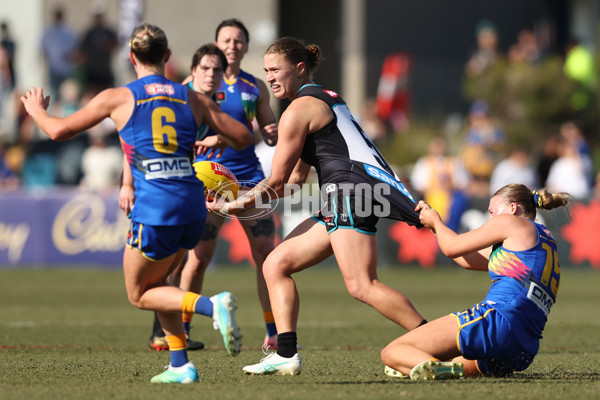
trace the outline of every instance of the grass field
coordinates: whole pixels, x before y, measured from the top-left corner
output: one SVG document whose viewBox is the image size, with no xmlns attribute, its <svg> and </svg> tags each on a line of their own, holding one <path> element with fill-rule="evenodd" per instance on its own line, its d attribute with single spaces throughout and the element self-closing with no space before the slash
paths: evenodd
<svg viewBox="0 0 600 400">
<path fill-rule="evenodd" d="M 197 317 L 193 322 L 192 338 L 205 341 L 207 349 L 189 354 L 201 374 L 201 383 L 193 385 L 151 385 L 148 380 L 169 363 L 168 353 L 147 351 L 146 345 L 152 318 L 151 313 L 137 310 L 127 302 L 121 270 L 69 269 L 20 270 L 0 270 L 0 399 L 11 399 L 362 399 L 600 399 L 600 271 L 564 267 L 558 302 L 553 308 L 539 354 L 528 370 L 509 379 L 479 379 L 433 382 L 413 382 L 388 378 L 384 372 L 378 353 L 388 342 L 403 333 L 403 329 L 388 321 L 371 308 L 351 298 L 346 292 L 340 274 L 334 267 L 318 266 L 296 276 L 302 303 L 298 335 L 304 366 L 302 374 L 296 377 L 244 376 L 242 366 L 260 361 L 264 327 L 254 284 L 254 274 L 250 268 L 230 267 L 208 271 L 205 295 L 229 289 L 239 298 L 238 321 L 245 337 L 242 352 L 236 359 L 227 356 L 220 337 L 207 318 Z M 455 310 L 463 309 L 482 299 L 489 285 L 488 275 L 446 266 L 427 271 L 414 267 L 380 268 L 380 279 L 407 294 L 422 314 L 431 319 Z"/>
</svg>

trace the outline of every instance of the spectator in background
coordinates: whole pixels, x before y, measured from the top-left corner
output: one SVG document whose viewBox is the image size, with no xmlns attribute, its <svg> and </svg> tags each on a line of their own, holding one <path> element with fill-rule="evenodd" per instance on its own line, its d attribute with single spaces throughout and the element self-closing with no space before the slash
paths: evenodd
<svg viewBox="0 0 600 400">
<path fill-rule="evenodd" d="M 466 170 L 471 177 L 470 189 L 473 196 L 478 197 L 487 197 L 489 192 L 489 181 L 494 168 L 497 162 L 502 158 L 502 154 L 506 143 L 506 135 L 490 117 L 488 107 L 486 103 L 482 101 L 475 101 L 470 108 L 468 118 L 461 158 Z"/>
<path fill-rule="evenodd" d="M 52 101 L 50 106 L 53 113 L 62 117 L 65 117 L 77 111 L 80 107 L 80 102 L 81 94 L 80 87 L 74 79 L 67 79 L 60 85 L 58 94 L 59 99 L 55 101 Z"/>
<path fill-rule="evenodd" d="M 489 108 L 486 102 L 480 101 L 475 101 L 470 108 L 468 117 L 469 123 L 465 139 L 467 145 L 481 145 L 486 149 L 496 154 L 500 152 L 504 147 L 506 143 L 506 135 L 494 122 L 490 116 Z"/>
<path fill-rule="evenodd" d="M 559 139 L 558 134 L 550 137 L 545 140 L 542 146 L 541 154 L 539 157 L 536 167 L 538 181 L 541 187 L 544 187 L 552 164 L 558 159 L 558 155 Z"/>
<path fill-rule="evenodd" d="M 59 99 L 59 89 L 61 84 L 67 79 L 73 76 L 76 66 L 75 62 L 78 46 L 78 40 L 75 31 L 66 24 L 64 9 L 59 5 L 54 11 L 53 22 L 44 32 L 41 44 L 42 51 L 46 60 L 48 68 L 50 89 L 50 94 L 54 100 Z"/>
<path fill-rule="evenodd" d="M 106 138 L 117 131 L 113 121 L 108 118 L 88 130 L 89 146 L 82 154 L 81 165 L 83 176 L 81 180 L 81 187 L 95 191 L 106 191 L 118 187 L 120 174 L 122 170 L 123 152 L 119 147 L 108 145 Z"/>
<path fill-rule="evenodd" d="M 10 160 L 7 160 L 7 154 L 5 144 L 0 140 L 0 190 L 4 191 L 13 190 L 19 187 L 20 183 L 19 179 L 17 175 L 10 164 Z"/>
<path fill-rule="evenodd" d="M 14 64 L 15 57 L 16 45 L 11 35 L 7 21 L 0 24 L 0 47 L 2 47 L 6 53 L 9 78 L 7 82 L 7 86 L 11 91 L 15 89 L 16 83 L 16 78 Z"/>
<path fill-rule="evenodd" d="M 444 221 L 456 220 L 456 223 L 450 228 L 456 231 L 459 227 L 460 215 L 452 215 L 454 210 L 462 214 L 456 207 L 453 207 L 454 203 L 468 182 L 468 177 L 459 160 L 447 154 L 447 144 L 445 139 L 441 137 L 435 137 L 430 140 L 427 154 L 419 158 L 412 171 L 410 179 L 411 186 L 422 195 L 423 199 L 439 211 L 440 215 Z"/>
<path fill-rule="evenodd" d="M 81 135 L 61 145 L 56 151 L 57 184 L 68 185 L 79 185 L 82 176 L 81 165 L 82 155 L 88 144 L 87 138 Z M 77 82 L 73 79 L 68 79 L 61 84 L 59 90 L 60 100 L 57 101 L 50 105 L 53 114 L 62 117 L 66 117 L 72 114 L 80 108 L 81 91 Z"/>
<path fill-rule="evenodd" d="M 534 63 L 540 60 L 541 54 L 536 37 L 533 31 L 527 29 L 519 31 L 517 42 L 510 47 L 508 53 L 508 57 L 511 62 L 521 62 Z"/>
<path fill-rule="evenodd" d="M 7 123 L 6 120 L 6 115 L 8 104 L 12 90 L 10 87 L 12 79 L 9 67 L 9 60 L 8 53 L 3 46 L 0 45 L 0 134 L 4 137 Z"/>
<path fill-rule="evenodd" d="M 86 91 L 85 97 L 90 98 L 106 88 L 113 87 L 115 82 L 112 64 L 112 57 L 118 46 L 118 38 L 116 32 L 105 24 L 105 18 L 106 5 L 103 0 L 99 0 L 92 3 L 91 12 L 93 20 L 93 24 L 91 28 L 87 30 L 83 36 L 81 44 L 81 51 L 83 58 L 83 67 L 85 91 Z"/>
<path fill-rule="evenodd" d="M 530 187 L 538 187 L 536 174 L 533 168 L 530 164 L 530 155 L 525 149 L 517 148 L 511 152 L 507 158 L 499 162 L 494 169 L 491 177 L 489 190 L 491 196 L 504 186 L 513 183 L 518 183 Z"/>
<path fill-rule="evenodd" d="M 16 85 L 14 63 L 15 49 L 16 45 L 11 36 L 7 22 L 0 23 L 0 135 L 4 136 L 9 132 L 11 123 L 9 114 L 9 102 L 13 100 L 13 92 Z"/>
<path fill-rule="evenodd" d="M 467 62 L 466 69 L 467 76 L 476 76 L 481 74 L 488 68 L 495 63 L 499 55 L 498 48 L 498 37 L 495 25 L 490 20 L 481 20 L 476 27 L 476 32 L 477 48 L 473 53 Z"/>
<path fill-rule="evenodd" d="M 591 149 L 586 139 L 580 124 L 572 121 L 567 121 L 560 126 L 560 136 L 566 140 L 569 145 L 575 148 L 580 157 L 583 164 L 585 175 L 590 187 L 593 185 L 594 176 L 593 175 L 593 166 Z"/>
<path fill-rule="evenodd" d="M 549 191 L 556 192 L 566 192 L 578 199 L 583 199 L 590 195 L 590 185 L 588 176 L 586 174 L 586 162 L 572 142 L 560 135 L 558 149 L 558 159 L 551 165 L 546 183 L 546 187 Z"/>
</svg>

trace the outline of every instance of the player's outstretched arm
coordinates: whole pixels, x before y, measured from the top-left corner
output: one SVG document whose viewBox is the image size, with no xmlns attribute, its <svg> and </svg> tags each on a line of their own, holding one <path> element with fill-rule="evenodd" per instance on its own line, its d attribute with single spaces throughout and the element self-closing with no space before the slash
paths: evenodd
<svg viewBox="0 0 600 400">
<path fill-rule="evenodd" d="M 121 112 L 125 112 L 125 107 L 122 107 L 127 101 L 134 98 L 127 88 L 108 89 L 103 91 L 89 101 L 83 108 L 72 114 L 63 118 L 51 116 L 47 111 L 50 100 L 49 96 L 44 98 L 43 89 L 32 87 L 21 98 L 26 110 L 40 129 L 44 133 L 53 140 L 62 141 L 68 140 L 87 130 L 105 119 L 110 117 L 117 124 L 117 128 L 120 129 L 119 122 Z"/>
</svg>

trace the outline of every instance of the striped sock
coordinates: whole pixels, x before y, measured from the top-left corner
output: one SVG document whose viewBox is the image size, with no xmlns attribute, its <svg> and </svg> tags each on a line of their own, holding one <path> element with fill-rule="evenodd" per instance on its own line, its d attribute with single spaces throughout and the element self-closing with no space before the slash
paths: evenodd
<svg viewBox="0 0 600 400">
<path fill-rule="evenodd" d="M 272 336 L 277 335 L 277 331 L 272 311 L 264 311 L 263 313 L 264 319 L 266 326 L 267 336 Z"/>
<path fill-rule="evenodd" d="M 166 337 L 170 352 L 171 366 L 175 367 L 179 367 L 184 365 L 188 363 L 187 350 L 187 345 L 186 338 L 185 334 L 180 334 L 178 335 L 170 335 Z"/>
<path fill-rule="evenodd" d="M 194 313 L 212 317 L 213 311 L 213 304 L 210 298 L 191 292 L 187 292 L 182 300 L 181 309 L 183 313 Z"/>
</svg>

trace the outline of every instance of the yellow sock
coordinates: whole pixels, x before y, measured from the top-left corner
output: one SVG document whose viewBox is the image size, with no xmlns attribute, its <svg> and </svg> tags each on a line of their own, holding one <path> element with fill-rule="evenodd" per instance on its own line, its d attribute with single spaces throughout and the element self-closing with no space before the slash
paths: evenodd
<svg viewBox="0 0 600 400">
<path fill-rule="evenodd" d="M 198 294 L 192 292 L 188 292 L 184 295 L 181 306 L 182 313 L 194 313 L 195 311 L 195 307 L 196 303 L 201 296 Z"/>
<path fill-rule="evenodd" d="M 187 345 L 186 337 L 185 334 L 181 334 L 177 335 L 170 335 L 166 336 L 166 338 L 169 348 L 170 351 L 177 351 L 181 350 L 186 349 Z"/>
<path fill-rule="evenodd" d="M 274 321 L 274 317 L 272 311 L 263 311 L 263 314 L 265 323 L 273 323 Z"/>
<path fill-rule="evenodd" d="M 186 323 L 190 323 L 194 314 L 195 313 L 189 312 L 183 312 L 182 315 L 182 320 L 184 324 Z"/>
</svg>

